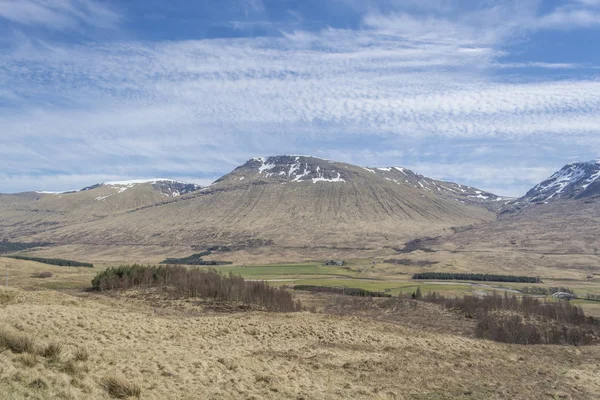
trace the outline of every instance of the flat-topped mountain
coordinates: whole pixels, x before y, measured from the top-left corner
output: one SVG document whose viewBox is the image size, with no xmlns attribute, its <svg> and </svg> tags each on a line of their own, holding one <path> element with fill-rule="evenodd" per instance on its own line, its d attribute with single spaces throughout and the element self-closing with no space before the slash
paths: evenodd
<svg viewBox="0 0 600 400">
<path fill-rule="evenodd" d="M 410 186 L 420 191 L 427 191 L 463 203 L 483 206 L 495 211 L 512 198 L 503 197 L 468 186 L 429 178 L 402 167 L 357 167 L 346 164 L 309 156 L 276 156 L 264 158 L 253 158 L 230 173 L 216 181 L 215 184 L 235 185 L 246 182 L 285 183 L 350 183 L 362 180 L 377 180 L 384 179 L 389 183 L 401 186 Z"/>
</svg>

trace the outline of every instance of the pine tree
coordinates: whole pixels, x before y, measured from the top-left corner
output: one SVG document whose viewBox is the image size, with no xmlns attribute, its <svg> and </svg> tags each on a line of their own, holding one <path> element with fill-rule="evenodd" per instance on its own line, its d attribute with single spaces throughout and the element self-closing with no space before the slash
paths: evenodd
<svg viewBox="0 0 600 400">
<path fill-rule="evenodd" d="M 416 293 L 415 296 L 417 300 L 421 300 L 422 299 L 422 295 L 420 287 L 417 287 Z"/>
</svg>

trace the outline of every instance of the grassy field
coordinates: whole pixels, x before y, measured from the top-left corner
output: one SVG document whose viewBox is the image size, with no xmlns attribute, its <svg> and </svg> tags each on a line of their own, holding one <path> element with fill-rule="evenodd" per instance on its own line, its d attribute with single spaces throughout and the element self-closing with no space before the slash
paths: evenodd
<svg viewBox="0 0 600 400">
<path fill-rule="evenodd" d="M 252 280 L 265 280 L 276 286 L 302 284 L 340 287 L 344 286 L 388 293 L 392 295 L 411 293 L 419 286 L 422 292 L 435 291 L 449 296 L 509 290 L 520 290 L 526 286 L 552 287 L 567 286 L 582 298 L 576 301 L 584 310 L 592 315 L 600 317 L 600 303 L 584 300 L 587 293 L 600 295 L 600 277 L 596 276 L 593 280 L 583 279 L 544 279 L 544 283 L 535 285 L 524 283 L 443 281 L 437 282 L 425 281 L 415 281 L 411 279 L 413 273 L 426 270 L 445 270 L 437 265 L 425 268 L 414 265 L 399 265 L 384 263 L 383 260 L 351 259 L 343 266 L 326 266 L 321 262 L 289 263 L 249 265 L 232 265 L 200 268 L 214 268 L 226 274 L 231 272 Z M 41 289 L 68 290 L 89 288 L 91 279 L 100 271 L 109 266 L 117 265 L 121 263 L 99 263 L 93 268 L 60 267 L 22 260 L 0 258 L 0 268 L 7 264 L 12 265 L 9 269 L 9 278 L 12 286 L 28 289 Z M 43 272 L 52 272 L 52 277 L 39 279 L 36 275 Z M 513 274 L 521 274 L 517 269 Z"/>
<path fill-rule="evenodd" d="M 462 327 L 474 323 L 431 304 L 419 302 L 415 307 L 402 310 L 392 320 L 379 320 L 368 312 L 364 315 L 317 313 L 280 314 L 261 312 L 227 313 L 206 308 L 192 300 L 168 300 L 158 292 L 153 298 L 142 292 L 100 294 L 71 290 L 89 288 L 92 276 L 107 265 L 90 268 L 57 267 L 28 261 L 0 259 L 0 267 L 10 261 L 9 289 L 0 287 L 0 335 L 28 336 L 34 349 L 22 352 L 0 349 L 0 399 L 111 399 L 109 382 L 126 385 L 143 399 L 243 398 L 266 399 L 480 399 L 595 399 L 600 389 L 600 346 L 517 346 L 464 337 Z M 381 272 L 386 267 L 356 260 L 346 267 L 328 266 L 315 263 L 217 267 L 224 272 L 240 273 L 250 279 L 272 279 L 271 284 L 300 283 L 358 287 L 395 293 L 415 291 L 417 285 L 408 274 L 395 274 L 393 279 Z M 457 294 L 494 289 L 458 282 L 419 282 L 422 291 L 433 290 Z M 297 291 L 297 299 L 319 301 L 320 297 Z M 47 350 L 52 343 L 60 347 L 59 355 L 49 356 Z M 39 272 L 52 272 L 52 278 L 37 278 Z"/>
</svg>

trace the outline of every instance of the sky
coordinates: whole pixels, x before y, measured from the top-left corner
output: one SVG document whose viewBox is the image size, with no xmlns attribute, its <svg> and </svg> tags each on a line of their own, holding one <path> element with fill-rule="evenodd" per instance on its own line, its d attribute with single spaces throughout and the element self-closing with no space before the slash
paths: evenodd
<svg viewBox="0 0 600 400">
<path fill-rule="evenodd" d="M 366 166 L 403 166 L 430 177 L 466 184 L 507 196 L 519 196 L 569 162 L 600 158 L 600 0 L 477 0 L 79 0 L 0 0 L 0 193 L 34 190 L 60 191 L 78 189 L 98 182 L 162 177 L 207 184 L 255 156 L 304 154 Z"/>
</svg>

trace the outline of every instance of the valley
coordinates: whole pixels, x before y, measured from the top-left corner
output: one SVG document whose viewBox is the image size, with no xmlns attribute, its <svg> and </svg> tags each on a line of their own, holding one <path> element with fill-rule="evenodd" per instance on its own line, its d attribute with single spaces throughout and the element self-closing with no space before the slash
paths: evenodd
<svg viewBox="0 0 600 400">
<path fill-rule="evenodd" d="M 304 156 L 255 157 L 207 187 L 166 180 L 116 182 L 94 185 L 81 191 L 56 194 L 34 192 L 0 196 L 0 265 L 8 275 L 8 287 L 0 288 L 0 344 L 9 349 L 0 352 L 0 393 L 7 399 L 86 398 L 258 398 L 505 399 L 594 399 L 600 388 L 600 357 L 594 318 L 600 318 L 600 244 L 597 233 L 600 222 L 600 201 L 594 194 L 581 196 L 598 179 L 595 164 L 564 167 L 578 173 L 558 175 L 561 185 L 547 183 L 520 199 L 509 199 L 463 185 L 430 179 L 400 167 L 367 168 Z M 168 284 L 128 286 L 145 273 L 123 278 L 112 274 L 103 291 L 91 291 L 93 278 L 122 265 L 158 265 L 169 270 L 168 260 L 216 265 L 182 265 L 178 271 L 212 271 L 246 280 L 244 284 L 282 289 L 303 305 L 300 312 L 270 312 L 251 302 L 217 300 L 176 291 Z M 534 317 L 514 310 L 485 313 L 493 325 L 509 314 L 529 324 L 517 329 L 539 329 L 547 342 L 554 331 L 569 332 L 551 344 L 517 344 L 494 339 L 497 327 L 478 337 L 484 316 L 444 305 L 448 299 L 495 299 L 498 294 L 511 302 L 543 301 L 537 311 L 563 304 L 585 314 L 591 324 L 583 345 L 580 325 Z M 431 272 L 528 278 L 532 282 L 413 279 L 413 275 Z M 23 352 L 11 345 L 21 336 L 35 343 Z M 568 303 L 551 295 L 565 290 L 577 297 Z M 60 354 L 52 359 L 43 348 L 59 342 Z M 63 259 L 63 266 L 43 263 L 48 259 Z M 94 264 L 92 268 L 73 266 L 74 262 Z M 512 340 L 522 340 L 518 330 Z"/>
</svg>

